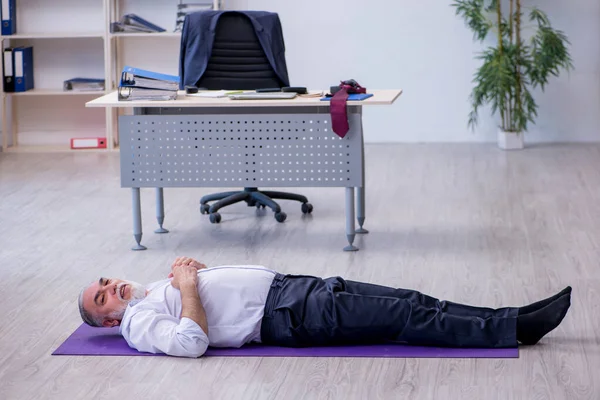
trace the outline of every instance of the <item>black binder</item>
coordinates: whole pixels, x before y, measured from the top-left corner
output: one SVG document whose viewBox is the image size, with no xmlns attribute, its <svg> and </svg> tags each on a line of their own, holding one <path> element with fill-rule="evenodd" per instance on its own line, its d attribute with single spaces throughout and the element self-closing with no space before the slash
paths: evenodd
<svg viewBox="0 0 600 400">
<path fill-rule="evenodd" d="M 13 48 L 5 48 L 3 54 L 3 88 L 4 92 L 15 92 L 14 66 L 13 52 Z"/>
</svg>

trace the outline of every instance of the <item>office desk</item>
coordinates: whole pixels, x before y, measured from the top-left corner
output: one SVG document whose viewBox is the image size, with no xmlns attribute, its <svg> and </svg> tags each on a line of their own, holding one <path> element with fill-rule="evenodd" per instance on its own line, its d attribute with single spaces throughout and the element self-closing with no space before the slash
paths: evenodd
<svg viewBox="0 0 600 400">
<path fill-rule="evenodd" d="M 134 251 L 147 249 L 141 244 L 142 230 L 140 188 L 149 187 L 156 188 L 156 210 L 159 227 L 155 233 L 168 233 L 163 227 L 164 217 L 164 187 L 345 187 L 345 194 L 347 251 L 359 250 L 353 244 L 356 233 L 368 233 L 363 227 L 365 218 L 364 148 L 362 120 L 362 106 L 391 105 L 399 96 L 402 90 L 372 90 L 373 96 L 364 101 L 348 101 L 349 131 L 343 139 L 334 133 L 331 127 L 329 101 L 320 101 L 318 97 L 300 97 L 290 100 L 233 100 L 226 98 L 205 98 L 186 95 L 180 91 L 177 99 L 172 101 L 118 101 L 116 91 L 86 103 L 86 107 L 113 107 L 133 109 L 133 115 L 119 116 L 119 127 L 121 186 L 132 189 L 133 231 L 136 244 Z M 359 227 L 355 230 L 355 187 L 356 191 L 356 215 Z"/>
</svg>

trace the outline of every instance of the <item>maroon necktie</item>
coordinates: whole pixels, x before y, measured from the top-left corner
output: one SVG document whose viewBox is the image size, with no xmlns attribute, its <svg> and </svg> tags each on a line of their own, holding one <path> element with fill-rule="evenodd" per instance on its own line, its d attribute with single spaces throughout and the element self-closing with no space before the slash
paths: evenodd
<svg viewBox="0 0 600 400">
<path fill-rule="evenodd" d="M 330 101 L 330 111 L 332 122 L 332 127 L 334 132 L 340 137 L 344 138 L 347 133 L 349 129 L 349 125 L 347 115 L 347 108 L 346 106 L 348 97 L 349 97 L 346 87 L 342 86 L 341 89 L 336 92 Z"/>
</svg>

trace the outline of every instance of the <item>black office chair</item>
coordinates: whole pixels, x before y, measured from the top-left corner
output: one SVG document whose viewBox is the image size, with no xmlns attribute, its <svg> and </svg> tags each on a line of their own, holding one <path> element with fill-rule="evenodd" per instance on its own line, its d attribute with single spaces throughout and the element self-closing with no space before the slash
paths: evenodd
<svg viewBox="0 0 600 400">
<path fill-rule="evenodd" d="M 206 69 L 195 85 L 199 88 L 211 90 L 253 90 L 263 88 L 280 88 L 286 85 L 278 76 L 269 61 L 259 41 L 251 21 L 246 15 L 236 12 L 227 12 L 220 16 L 216 26 L 213 46 Z M 287 216 L 273 199 L 295 200 L 302 203 L 301 208 L 303 213 L 311 213 L 313 208 L 305 196 L 298 194 L 273 191 L 261 191 L 254 187 L 247 187 L 239 191 L 217 193 L 203 196 L 200 201 L 200 210 L 202 214 L 209 214 L 211 223 L 219 223 L 221 219 L 218 210 L 226 206 L 240 202 L 245 201 L 249 207 L 265 208 L 267 206 L 273 210 L 275 219 L 279 222 L 284 222 Z M 182 76 L 183 82 L 190 81 Z M 217 201 L 211 205 L 207 204 L 212 201 Z"/>
</svg>

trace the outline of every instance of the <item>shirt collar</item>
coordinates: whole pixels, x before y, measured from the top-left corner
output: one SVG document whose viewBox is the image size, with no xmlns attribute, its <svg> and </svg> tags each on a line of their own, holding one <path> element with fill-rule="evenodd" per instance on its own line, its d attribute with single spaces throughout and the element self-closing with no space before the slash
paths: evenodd
<svg viewBox="0 0 600 400">
<path fill-rule="evenodd" d="M 144 299 L 135 299 L 133 300 L 128 303 L 128 307 L 132 307 L 134 306 L 143 300 Z"/>
</svg>

